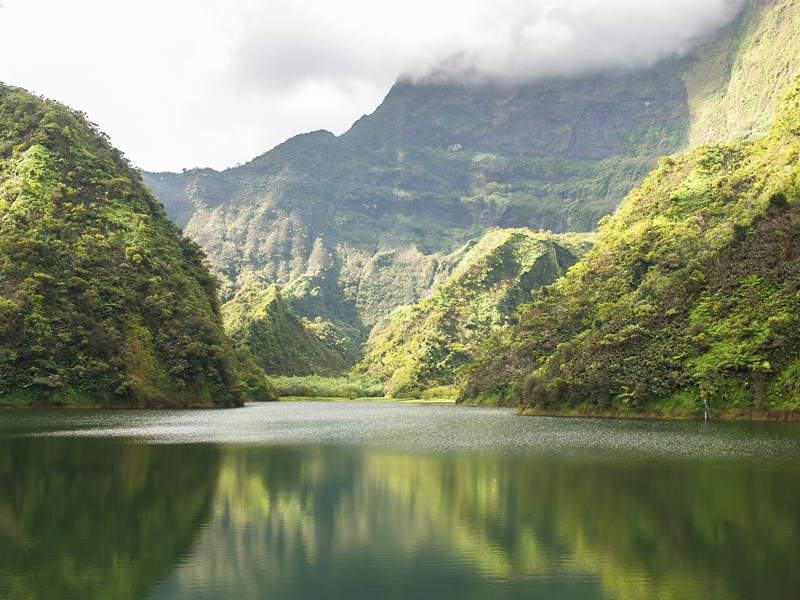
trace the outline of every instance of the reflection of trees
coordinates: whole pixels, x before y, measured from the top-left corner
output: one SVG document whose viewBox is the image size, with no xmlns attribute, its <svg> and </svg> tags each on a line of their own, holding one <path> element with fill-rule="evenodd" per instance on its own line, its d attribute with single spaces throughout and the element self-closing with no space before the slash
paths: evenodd
<svg viewBox="0 0 800 600">
<path fill-rule="evenodd" d="M 576 558 L 590 564 L 601 576 L 604 586 L 615 596 L 623 598 L 781 598 L 800 585 L 798 536 L 800 532 L 800 513 L 797 500 L 800 487 L 796 470 L 772 470 L 759 466 L 682 465 L 678 466 L 576 466 L 570 469 L 543 467 L 534 475 L 544 493 L 535 504 L 537 527 L 550 520 L 559 535 L 574 551 Z"/>
<path fill-rule="evenodd" d="M 198 528 L 209 515 L 219 464 L 216 450 L 210 447 L 132 445 L 91 440 L 25 438 L 0 440 L 0 598 L 143 598 L 157 580 L 166 575 L 173 562 L 188 551 Z"/>
<path fill-rule="evenodd" d="M 567 578 L 585 587 L 537 594 L 542 597 L 679 598 L 780 598 L 799 588 L 800 486 L 797 470 L 697 463 L 657 464 L 487 457 L 425 457 L 350 450 L 228 447 L 221 456 L 215 447 L 133 445 L 87 439 L 0 439 L 0 598 L 143 598 L 159 580 L 156 595 L 191 598 L 199 587 L 211 597 L 312 597 L 331 589 L 346 590 L 351 597 L 430 597 L 434 588 L 462 598 L 480 598 L 501 581 L 508 597 L 530 597 L 538 587 Z M 170 569 L 195 543 L 191 559 L 170 574 Z"/>
<path fill-rule="evenodd" d="M 797 500 L 800 484 L 795 474 L 750 467 L 724 467 L 705 464 L 655 465 L 464 457 L 422 457 L 316 449 L 234 449 L 223 459 L 213 524 L 201 539 L 193 562 L 178 571 L 174 585 L 186 592 L 208 580 L 248 597 L 269 592 L 281 597 L 315 592 L 314 584 L 343 588 L 360 580 L 366 587 L 382 578 L 401 580 L 405 597 L 413 597 L 414 578 L 430 582 L 447 575 L 434 566 L 442 559 L 461 577 L 474 583 L 461 597 L 480 597 L 480 582 L 510 582 L 510 593 L 563 576 L 580 581 L 600 581 L 591 593 L 618 598 L 726 598 L 781 597 L 781 590 L 797 588 L 800 578 L 795 569 L 800 557 L 796 543 L 800 530 Z"/>
</svg>

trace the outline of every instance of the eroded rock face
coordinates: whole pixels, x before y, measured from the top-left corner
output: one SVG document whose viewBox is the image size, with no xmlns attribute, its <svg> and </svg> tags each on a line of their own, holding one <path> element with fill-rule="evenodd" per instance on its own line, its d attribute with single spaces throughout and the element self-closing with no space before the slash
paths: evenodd
<svg viewBox="0 0 800 600">
<path fill-rule="evenodd" d="M 402 144 L 413 146 L 450 149 L 457 145 L 460 152 L 511 153 L 542 157 L 563 157 L 581 159 L 601 159 L 615 156 L 672 152 L 682 140 L 682 129 L 688 119 L 687 94 L 678 64 L 664 64 L 652 70 L 623 75 L 610 75 L 573 80 L 553 80 L 518 86 L 397 83 L 373 115 L 363 118 L 344 136 L 371 145 Z M 658 130 L 660 136 L 647 135 L 650 129 Z"/>
</svg>

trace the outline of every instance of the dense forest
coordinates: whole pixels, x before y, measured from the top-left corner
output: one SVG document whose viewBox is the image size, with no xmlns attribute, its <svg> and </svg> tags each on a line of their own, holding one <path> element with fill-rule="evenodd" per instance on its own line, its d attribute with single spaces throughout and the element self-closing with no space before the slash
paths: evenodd
<svg viewBox="0 0 800 600">
<path fill-rule="evenodd" d="M 415 396 L 425 391 L 453 396 L 457 380 L 457 371 L 472 360 L 475 347 L 492 332 L 507 327 L 513 320 L 518 306 L 530 300 L 530 291 L 543 285 L 553 283 L 591 247 L 594 237 L 590 234 L 567 234 L 533 233 L 526 229 L 498 229 L 488 233 L 468 251 L 450 277 L 442 284 L 434 288 L 429 296 L 411 306 L 399 309 L 375 328 L 368 342 L 366 355 L 356 370 L 384 381 L 386 394 L 396 396 Z"/>
<path fill-rule="evenodd" d="M 558 282 L 535 291 L 533 302 L 523 306 L 516 326 L 499 334 L 480 349 L 481 358 L 472 368 L 463 397 L 524 404 L 534 410 L 578 410 L 651 411 L 684 414 L 702 411 L 706 401 L 716 413 L 739 414 L 793 413 L 800 410 L 800 115 L 800 77 L 782 97 L 770 135 L 758 141 L 702 146 L 684 156 L 662 159 L 661 166 L 602 225 L 596 246 Z"/>
<path fill-rule="evenodd" d="M 228 333 L 241 352 L 250 352 L 259 366 L 269 374 L 292 376 L 319 374 L 329 376 L 346 372 L 357 358 L 359 350 L 348 338 L 340 338 L 330 323 L 318 318 L 313 321 L 297 317 L 274 284 L 266 287 L 255 282 L 242 288 L 223 308 L 223 322 Z"/>
<path fill-rule="evenodd" d="M 124 157 L 84 116 L 58 103 L 43 100 L 17 88 L 0 86 L 0 404 L 30 403 L 129 406 L 235 405 L 250 397 L 268 398 L 271 394 L 264 376 L 245 353 L 234 352 L 222 326 L 215 278 L 209 273 L 202 250 L 173 224 Z"/>
<path fill-rule="evenodd" d="M 319 374 L 351 367 L 375 346 L 366 342 L 395 310 L 426 298 L 454 272 L 463 253 L 458 252 L 493 228 L 561 231 L 592 231 L 658 164 L 658 158 L 705 144 L 764 137 L 772 119 L 775 99 L 800 67 L 800 6 L 797 0 L 750 1 L 729 25 L 685 55 L 669 58 L 643 69 L 519 83 L 479 84 L 447 80 L 397 81 L 379 107 L 338 137 L 325 130 L 299 135 L 247 163 L 224 171 L 194 168 L 182 173 L 142 173 L 171 216 L 208 254 L 213 270 L 222 281 L 221 302 L 230 302 L 243 287 L 248 296 L 276 284 L 287 311 L 306 326 L 307 333 L 339 356 L 323 365 L 311 358 L 306 367 Z M 274 373 L 298 373 L 296 356 L 286 352 L 286 362 L 270 362 Z M 258 336 L 239 336 L 246 348 Z M 244 317 L 242 302 L 234 312 Z"/>
</svg>

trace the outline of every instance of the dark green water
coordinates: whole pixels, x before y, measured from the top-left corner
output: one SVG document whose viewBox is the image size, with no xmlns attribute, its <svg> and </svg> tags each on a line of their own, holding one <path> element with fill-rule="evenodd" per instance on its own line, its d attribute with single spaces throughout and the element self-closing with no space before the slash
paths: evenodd
<svg viewBox="0 0 800 600">
<path fill-rule="evenodd" d="M 235 598 L 369 598 L 716 599 L 797 598 L 800 588 L 800 425 L 792 424 L 710 423 L 523 418 L 506 411 L 415 404 L 284 403 L 228 411 L 0 412 L 0 598 L 222 599 Z"/>
</svg>

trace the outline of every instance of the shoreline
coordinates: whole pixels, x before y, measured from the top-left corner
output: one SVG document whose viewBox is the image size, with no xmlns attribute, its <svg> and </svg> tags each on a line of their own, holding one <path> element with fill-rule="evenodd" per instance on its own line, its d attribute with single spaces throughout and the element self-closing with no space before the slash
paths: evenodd
<svg viewBox="0 0 800 600">
<path fill-rule="evenodd" d="M 159 403 L 151 405 L 138 405 L 124 404 L 116 405 L 104 403 L 61 403 L 57 402 L 47 403 L 42 402 L 28 403 L 9 403 L 0 401 L 0 410 L 28 409 L 33 410 L 181 410 L 185 409 L 196 410 L 200 409 L 209 410 L 236 408 L 242 408 L 248 405 L 273 404 L 283 402 L 344 402 L 399 403 L 448 404 L 455 404 L 455 398 L 432 398 L 428 399 L 379 397 L 359 397 L 355 398 L 333 397 L 285 396 L 277 400 L 265 401 L 246 401 L 243 405 L 221 406 L 205 404 L 188 404 L 184 405 Z"/>
<path fill-rule="evenodd" d="M 704 420 L 704 411 L 649 411 L 645 410 L 639 411 L 582 407 L 560 409 L 525 406 L 518 406 L 516 410 L 520 416 L 538 416 L 584 418 L 648 419 L 671 420 Z M 775 412 L 739 409 L 728 409 L 709 412 L 708 421 L 769 421 L 800 422 L 800 410 Z"/>
<path fill-rule="evenodd" d="M 293 396 L 284 396 L 279 398 L 278 402 L 340 402 L 405 403 L 447 404 L 455 404 L 455 398 L 430 398 L 426 399 L 408 398 L 400 398 L 380 396 L 378 397 L 358 397 L 354 398 L 336 397 Z"/>
</svg>

